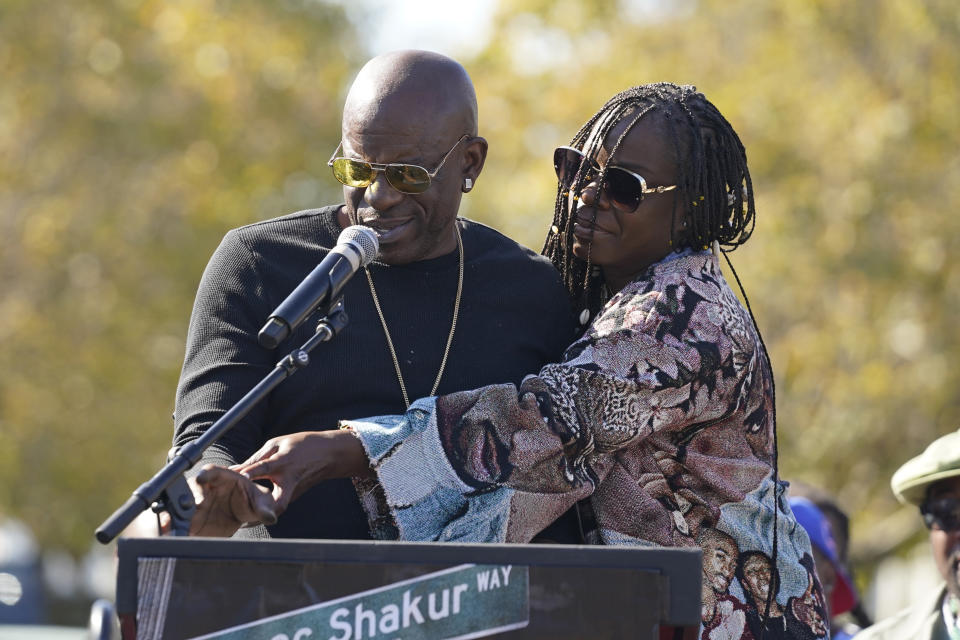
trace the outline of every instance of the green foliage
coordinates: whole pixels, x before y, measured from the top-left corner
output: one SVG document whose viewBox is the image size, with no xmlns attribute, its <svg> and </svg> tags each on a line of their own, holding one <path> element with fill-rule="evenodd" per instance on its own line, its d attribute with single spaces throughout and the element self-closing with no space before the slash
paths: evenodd
<svg viewBox="0 0 960 640">
<path fill-rule="evenodd" d="M 0 510 L 26 519 L 45 543 L 86 549 L 95 526 L 158 468 L 170 443 L 173 397 L 193 295 L 205 262 L 227 228 L 340 198 L 340 190 L 326 176 L 325 162 L 338 140 L 341 96 L 359 61 L 351 44 L 353 34 L 340 9 L 319 3 L 87 1 L 4 3 L 0 30 L 0 230 L 7 239 L 0 258 L 4 280 L 0 320 Z"/>
<path fill-rule="evenodd" d="M 785 478 L 800 479 L 833 492 L 855 517 L 854 534 L 868 537 L 877 523 L 898 509 L 887 484 L 894 469 L 937 436 L 960 427 L 960 345 L 956 328 L 960 305 L 960 222 L 955 212 L 960 208 L 960 88 L 960 7 L 949 0 L 768 3 L 758 0 L 683 2 L 628 0 L 617 3 L 530 0 L 512 3 L 500 14 L 496 40 L 471 68 L 480 88 L 482 131 L 490 139 L 491 156 L 475 196 L 495 198 L 485 207 L 497 225 L 532 246 L 540 247 L 555 187 L 549 165 L 549 149 L 573 136 L 580 124 L 614 93 L 630 85 L 666 80 L 697 85 L 734 124 L 747 149 L 758 199 L 758 225 L 752 241 L 732 255 L 770 349 L 777 381 L 782 472 Z M 870 547 L 880 553 L 901 540 L 893 536 Z"/>
<path fill-rule="evenodd" d="M 491 44 L 466 65 L 477 83 L 483 133 L 491 143 L 487 167 L 462 211 L 539 250 L 556 193 L 549 156 L 612 94 L 630 85 L 661 80 L 695 84 L 716 103 L 745 140 L 758 195 L 758 226 L 753 240 L 732 256 L 769 345 L 778 384 L 782 473 L 831 490 L 855 514 L 854 538 L 897 510 L 887 484 L 893 469 L 935 437 L 960 426 L 960 347 L 955 326 L 960 309 L 960 149 L 960 48 L 960 12 L 954 0 L 764 2 L 760 0 L 629 0 L 589 3 L 572 0 L 503 1 Z M 0 511 L 26 519 L 46 543 L 86 549 L 95 526 L 157 469 L 170 442 L 173 396 L 193 294 L 205 262 L 227 228 L 342 198 L 325 165 L 339 134 L 339 113 L 346 84 L 368 54 L 339 7 L 319 0 L 251 1 L 80 0 L 69 2 L 0 0 L 0 231 L 7 240 L 0 255 Z"/>
</svg>

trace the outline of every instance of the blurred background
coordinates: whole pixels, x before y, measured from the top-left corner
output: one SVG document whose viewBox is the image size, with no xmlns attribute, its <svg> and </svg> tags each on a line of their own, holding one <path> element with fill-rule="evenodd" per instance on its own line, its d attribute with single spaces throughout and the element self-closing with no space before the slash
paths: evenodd
<svg viewBox="0 0 960 640">
<path fill-rule="evenodd" d="M 113 596 L 113 549 L 93 543 L 93 529 L 161 466 L 171 441 L 173 401 L 192 301 L 203 267 L 225 231 L 236 226 L 343 199 L 325 163 L 338 142 L 341 103 L 352 75 L 374 54 L 397 48 L 429 48 L 451 55 L 466 65 L 478 89 L 482 133 L 491 143 L 487 165 L 461 213 L 496 227 L 535 250 L 540 250 L 556 192 L 550 157 L 608 97 L 627 86 L 661 80 L 697 85 L 731 121 L 747 148 L 759 210 L 754 238 L 732 256 L 769 347 L 776 375 L 782 476 L 828 490 L 852 516 L 851 560 L 869 609 L 879 617 L 892 613 L 918 584 L 933 584 L 934 571 L 918 514 L 896 503 L 888 487 L 892 471 L 938 436 L 960 427 L 960 60 L 960 7 L 955 0 L 786 0 L 503 0 L 437 1 L 337 0 L 0 0 L 0 290 L 0 621 L 84 625 L 93 598 Z"/>
</svg>

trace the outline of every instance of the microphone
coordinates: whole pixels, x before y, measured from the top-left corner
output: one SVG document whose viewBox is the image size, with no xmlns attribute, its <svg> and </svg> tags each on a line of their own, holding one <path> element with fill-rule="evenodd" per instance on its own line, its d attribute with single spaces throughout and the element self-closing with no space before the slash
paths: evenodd
<svg viewBox="0 0 960 640">
<path fill-rule="evenodd" d="M 315 268 L 273 312 L 258 334 L 258 342 L 265 348 L 274 349 L 296 329 L 314 311 L 322 305 L 335 302 L 346 283 L 361 267 L 367 265 L 376 258 L 379 250 L 378 235 L 370 228 L 359 224 L 345 228 L 338 237 L 337 244 Z"/>
</svg>

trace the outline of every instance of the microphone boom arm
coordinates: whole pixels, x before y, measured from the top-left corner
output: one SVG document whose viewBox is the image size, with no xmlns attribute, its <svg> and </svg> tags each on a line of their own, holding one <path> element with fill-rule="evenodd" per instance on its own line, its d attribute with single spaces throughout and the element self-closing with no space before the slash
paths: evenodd
<svg viewBox="0 0 960 640">
<path fill-rule="evenodd" d="M 348 324 L 348 318 L 341 298 L 330 306 L 329 312 L 318 323 L 315 334 L 300 347 L 281 359 L 270 373 L 266 376 L 215 422 L 198 438 L 175 451 L 166 464 L 149 480 L 136 489 L 128 500 L 97 528 L 95 534 L 98 541 L 106 545 L 123 531 L 142 512 L 149 508 L 157 512 L 166 511 L 171 515 L 172 535 L 187 535 L 191 518 L 196 508 L 193 496 L 183 475 L 201 459 L 204 451 L 234 426 L 284 380 L 309 364 L 309 354 L 316 346 L 333 338 Z"/>
</svg>

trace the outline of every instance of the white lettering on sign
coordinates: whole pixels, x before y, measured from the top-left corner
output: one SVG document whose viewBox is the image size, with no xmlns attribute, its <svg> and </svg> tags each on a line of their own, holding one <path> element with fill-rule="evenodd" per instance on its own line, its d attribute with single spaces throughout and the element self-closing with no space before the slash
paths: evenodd
<svg viewBox="0 0 960 640">
<path fill-rule="evenodd" d="M 275 640 L 364 640 L 395 639 L 400 634 L 413 637 L 426 637 L 441 634 L 462 637 L 480 637 L 481 632 L 521 628 L 529 624 L 529 603 L 527 591 L 527 568 L 521 567 L 519 580 L 512 576 L 512 565 L 481 566 L 462 565 L 431 574 L 340 598 L 258 621 L 223 630 L 196 640 L 219 638 L 223 640 L 249 637 L 249 630 L 259 627 L 264 639 Z M 474 609 L 489 613 L 485 620 L 473 615 L 460 617 L 461 612 Z M 471 582 L 475 576 L 478 595 L 471 595 Z M 520 590 L 515 594 L 516 587 L 511 587 L 511 577 Z M 480 596 L 484 592 L 491 592 L 490 596 Z"/>
<path fill-rule="evenodd" d="M 368 623 L 369 637 L 374 637 L 376 634 L 377 620 L 376 613 L 372 610 L 364 609 L 363 604 L 359 603 L 355 608 L 354 621 L 354 633 L 357 640 L 363 639 L 363 626 L 365 621 Z"/>
<path fill-rule="evenodd" d="M 449 589 L 443 589 L 441 593 L 442 602 L 442 606 L 438 608 L 436 602 L 437 598 L 437 594 L 433 592 L 428 595 L 428 614 L 431 620 L 437 620 L 445 618 L 449 615 L 449 603 L 450 597 Z"/>
<path fill-rule="evenodd" d="M 328 640 L 350 640 L 353 628 L 349 622 L 345 622 L 343 618 L 350 615 L 349 609 L 341 607 L 335 610 L 330 617 L 329 624 L 331 628 L 339 631 L 343 631 L 345 635 L 339 636 L 331 636 Z"/>
<path fill-rule="evenodd" d="M 411 617 L 415 617 L 417 624 L 422 624 L 424 619 L 419 609 L 419 601 L 423 598 L 421 596 L 411 599 L 409 589 L 403 593 L 403 628 L 410 626 Z"/>
<path fill-rule="evenodd" d="M 394 604 L 385 605 L 381 610 L 381 617 L 379 625 L 379 629 L 381 633 L 392 633 L 400 630 L 400 610 L 398 606 Z"/>
<path fill-rule="evenodd" d="M 467 584 L 459 584 L 454 586 L 453 601 L 453 613 L 456 614 L 460 612 L 460 596 L 469 589 Z"/>
<path fill-rule="evenodd" d="M 343 607 L 334 610 L 329 619 L 329 627 L 339 633 L 330 637 L 328 640 L 359 640 L 376 637 L 378 633 L 388 635 L 408 626 L 424 624 L 426 619 L 421 608 L 421 602 L 424 596 L 413 597 L 408 589 L 403 593 L 401 606 L 390 604 L 381 607 L 378 618 L 376 610 L 365 608 L 362 603 L 356 605 L 353 611 Z M 469 589 L 468 584 L 458 584 L 427 595 L 426 613 L 430 620 L 440 620 L 459 613 L 462 607 L 462 597 Z M 309 629 L 305 628 L 298 631 L 292 640 L 301 640 L 313 632 Z M 284 633 L 271 638 L 271 640 L 290 640 Z"/>
<path fill-rule="evenodd" d="M 509 585 L 509 578 L 512 566 L 508 565 L 493 569 L 481 571 L 476 575 L 478 591 L 483 592 Z"/>
</svg>

